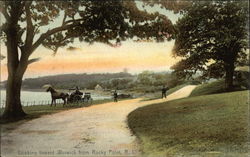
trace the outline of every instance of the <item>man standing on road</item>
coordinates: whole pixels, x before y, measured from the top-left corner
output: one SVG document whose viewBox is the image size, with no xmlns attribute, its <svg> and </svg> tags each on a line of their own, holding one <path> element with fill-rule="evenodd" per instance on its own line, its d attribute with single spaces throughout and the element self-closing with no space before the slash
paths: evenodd
<svg viewBox="0 0 250 157">
<path fill-rule="evenodd" d="M 168 89 L 167 87 L 163 86 L 162 91 L 162 99 L 165 98 L 166 98 L 166 93 Z"/>
<path fill-rule="evenodd" d="M 114 97 L 114 102 L 118 102 L 117 97 L 118 99 L 118 95 L 116 90 L 115 90 L 113 95 Z"/>
</svg>

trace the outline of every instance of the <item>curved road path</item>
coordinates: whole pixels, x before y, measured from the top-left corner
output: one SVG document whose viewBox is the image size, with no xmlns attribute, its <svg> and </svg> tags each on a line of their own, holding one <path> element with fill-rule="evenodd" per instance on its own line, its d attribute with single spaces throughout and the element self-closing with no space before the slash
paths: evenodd
<svg viewBox="0 0 250 157">
<path fill-rule="evenodd" d="M 136 99 L 121 101 L 117 103 L 112 102 L 94 106 L 69 110 L 50 115 L 45 115 L 40 118 L 25 122 L 16 128 L 16 129 L 1 133 L 1 155 L 6 157 L 25 156 L 73 156 L 139 156 L 139 147 L 137 146 L 136 137 L 132 135 L 126 124 L 127 115 L 132 111 L 139 107 L 185 97 L 187 97 L 196 86 L 189 85 L 173 93 L 166 98 L 168 99 L 160 99 L 148 101 L 141 101 L 141 99 Z"/>
</svg>

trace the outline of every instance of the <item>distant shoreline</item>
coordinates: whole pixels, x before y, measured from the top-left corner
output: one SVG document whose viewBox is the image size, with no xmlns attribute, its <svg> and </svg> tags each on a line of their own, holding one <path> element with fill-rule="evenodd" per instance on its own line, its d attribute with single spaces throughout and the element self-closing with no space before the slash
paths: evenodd
<svg viewBox="0 0 250 157">
<path fill-rule="evenodd" d="M 82 89 L 81 89 L 79 90 L 83 92 L 100 93 L 98 94 L 102 93 L 100 94 L 104 95 L 108 96 L 106 95 L 111 95 L 111 92 L 109 91 L 97 91 L 93 89 L 88 89 L 86 90 Z M 22 88 L 21 91 L 37 92 L 46 92 L 46 89 L 40 88 L 34 89 Z M 66 92 L 66 93 L 70 90 L 66 89 L 55 89 L 62 92 Z M 6 88 L 0 88 L 0 91 L 6 91 Z"/>
<path fill-rule="evenodd" d="M 21 91 L 25 91 L 38 92 L 46 92 L 46 90 L 44 89 L 21 89 Z M 6 88 L 0 88 L 0 90 L 6 90 Z"/>
</svg>

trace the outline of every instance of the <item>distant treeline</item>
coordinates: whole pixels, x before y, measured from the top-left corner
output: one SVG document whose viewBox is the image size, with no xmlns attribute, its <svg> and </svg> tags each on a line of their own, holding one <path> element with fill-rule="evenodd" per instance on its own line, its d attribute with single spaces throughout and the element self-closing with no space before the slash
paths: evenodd
<svg viewBox="0 0 250 157">
<path fill-rule="evenodd" d="M 23 79 L 23 83 L 22 88 L 31 89 L 36 89 L 40 88 L 44 85 L 46 84 L 50 84 L 54 86 L 56 88 L 66 89 L 78 86 L 82 88 L 87 88 L 91 89 L 95 87 L 97 85 L 96 84 L 114 79 L 123 78 L 128 78 L 130 79 L 135 77 L 133 75 L 128 73 L 121 72 L 119 73 L 113 73 L 93 74 L 85 74 L 87 73 L 79 74 L 65 74 L 59 75 L 47 76 L 35 78 L 28 78 L 24 80 Z M 2 87 L 6 86 L 6 81 L 2 82 L 1 83 Z"/>
<path fill-rule="evenodd" d="M 23 80 L 23 84 L 22 89 L 41 89 L 43 85 L 47 84 L 51 84 L 53 86 L 58 89 L 66 89 L 75 88 L 77 85 L 81 89 L 95 89 L 96 86 L 99 85 L 104 89 L 110 90 L 119 89 L 117 90 L 123 89 L 132 90 L 142 92 L 152 92 L 159 91 L 163 85 L 167 85 L 169 87 L 173 87 L 184 82 L 179 80 L 169 72 L 159 72 L 145 71 L 135 75 L 126 72 L 114 73 L 90 74 L 65 74 L 61 75 L 47 76 L 35 78 L 28 78 Z M 2 82 L 2 85 L 6 84 L 6 82 Z"/>
<path fill-rule="evenodd" d="M 133 75 L 126 73 L 120 72 L 122 73 L 114 73 L 94 74 L 85 74 L 87 73 L 81 74 L 67 74 L 51 76 L 40 77 L 38 78 L 33 78 L 25 79 L 23 82 L 23 88 L 29 88 L 31 89 L 40 88 L 44 85 L 46 84 L 50 84 L 54 86 L 55 88 L 66 89 L 72 88 L 78 86 L 82 89 L 86 88 L 89 89 L 94 89 L 96 85 L 113 79 L 124 78 L 133 78 Z"/>
</svg>

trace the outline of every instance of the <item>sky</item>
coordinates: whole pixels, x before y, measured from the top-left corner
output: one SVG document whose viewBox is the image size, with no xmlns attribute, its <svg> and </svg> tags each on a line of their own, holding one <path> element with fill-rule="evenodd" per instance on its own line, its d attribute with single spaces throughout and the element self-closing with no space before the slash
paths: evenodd
<svg viewBox="0 0 250 157">
<path fill-rule="evenodd" d="M 125 68 L 131 73 L 138 73 L 146 70 L 155 71 L 165 71 L 169 70 L 171 66 L 179 60 L 178 58 L 173 58 L 171 52 L 174 45 L 174 41 L 157 43 L 155 42 L 134 42 L 130 40 L 121 43 L 123 44 L 119 47 L 113 47 L 100 43 L 96 43 L 92 45 L 85 43 L 76 42 L 76 43 L 70 45 L 78 48 L 73 51 L 67 50 L 67 47 L 59 49 L 55 56 L 53 52 L 41 46 L 32 54 L 31 58 L 41 58 L 40 61 L 30 64 L 23 78 L 31 78 L 49 75 L 63 74 L 82 73 L 107 73 L 122 72 Z M 153 12 L 157 11 L 168 16 L 174 24 L 180 16 L 176 15 L 171 12 L 160 9 L 160 7 L 153 8 L 146 8 L 149 12 Z M 1 81 L 6 80 L 7 78 L 7 74 L 6 59 L 1 61 Z M 1 54 L 6 55 L 6 49 L 5 45 L 1 42 Z"/>
</svg>

